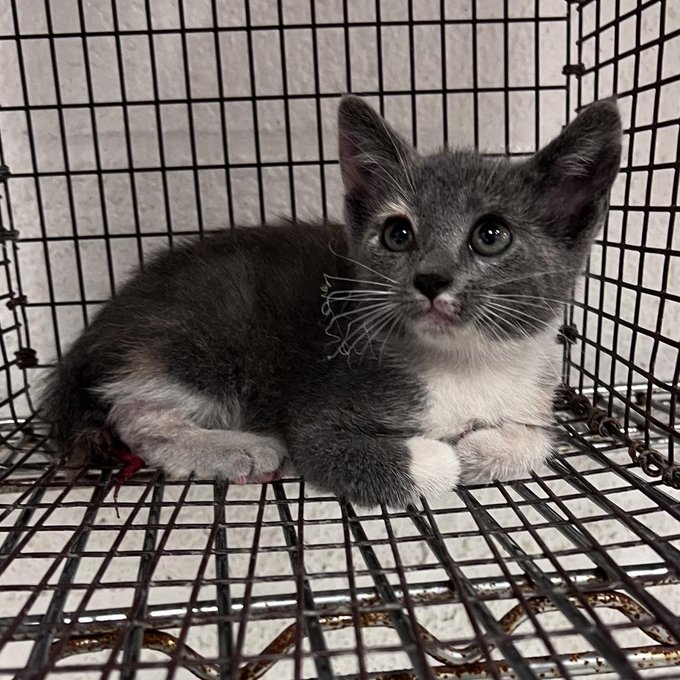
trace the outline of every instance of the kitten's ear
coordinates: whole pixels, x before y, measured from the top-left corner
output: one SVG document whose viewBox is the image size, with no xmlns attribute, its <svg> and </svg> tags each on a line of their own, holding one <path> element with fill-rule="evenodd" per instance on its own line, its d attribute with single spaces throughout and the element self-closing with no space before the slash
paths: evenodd
<svg viewBox="0 0 680 680">
<path fill-rule="evenodd" d="M 606 99 L 592 104 L 582 111 L 578 117 L 564 129 L 560 135 L 537 153 L 529 160 L 527 167 L 544 200 L 552 202 L 556 210 L 564 214 L 567 235 L 571 237 L 593 225 L 593 220 L 601 211 L 597 209 L 608 193 L 616 177 L 620 165 L 622 128 L 617 105 L 613 99 Z"/>
<path fill-rule="evenodd" d="M 408 175 L 407 165 L 415 155 L 414 149 L 403 140 L 369 104 L 357 96 L 347 95 L 342 98 L 338 112 L 339 156 L 343 182 L 347 193 L 365 193 L 394 191 L 403 183 L 407 187 Z"/>
</svg>

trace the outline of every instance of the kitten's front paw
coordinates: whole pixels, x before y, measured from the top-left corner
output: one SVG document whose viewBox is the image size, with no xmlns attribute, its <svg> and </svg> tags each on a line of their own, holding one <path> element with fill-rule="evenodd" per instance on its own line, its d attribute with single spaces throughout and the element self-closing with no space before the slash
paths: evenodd
<svg viewBox="0 0 680 680">
<path fill-rule="evenodd" d="M 494 480 L 505 481 L 524 477 L 532 470 L 540 466 L 551 453 L 550 438 L 542 428 L 514 423 L 505 423 L 500 426 L 474 430 L 461 438 L 457 446 L 462 465 L 461 478 L 462 482 L 467 484 L 480 483 L 489 483 Z"/>
<path fill-rule="evenodd" d="M 411 454 L 410 475 L 417 489 L 417 496 L 432 497 L 453 490 L 459 483 L 461 467 L 459 456 L 453 446 L 438 440 L 421 437 L 413 437 L 406 442 Z"/>
</svg>

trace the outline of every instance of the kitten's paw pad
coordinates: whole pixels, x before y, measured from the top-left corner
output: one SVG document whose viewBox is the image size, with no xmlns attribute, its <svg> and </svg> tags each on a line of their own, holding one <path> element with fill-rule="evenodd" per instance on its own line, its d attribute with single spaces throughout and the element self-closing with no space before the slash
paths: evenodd
<svg viewBox="0 0 680 680">
<path fill-rule="evenodd" d="M 438 440 L 421 437 L 413 437 L 406 442 L 411 454 L 410 475 L 416 487 L 418 496 L 433 497 L 453 490 L 459 484 L 461 467 L 459 457 L 453 446 Z"/>
<path fill-rule="evenodd" d="M 280 480 L 283 476 L 283 473 L 281 467 L 275 471 L 261 474 L 256 477 L 253 481 L 256 483 L 264 484 Z"/>
<path fill-rule="evenodd" d="M 540 428 L 513 423 L 508 423 L 500 426 L 473 431 L 462 438 L 457 447 L 462 461 L 462 482 L 469 484 L 486 484 L 494 480 L 505 481 L 527 477 L 531 470 L 541 466 L 551 452 L 550 441 L 546 433 Z"/>
<path fill-rule="evenodd" d="M 280 468 L 272 472 L 261 473 L 256 475 L 252 475 L 248 477 L 242 476 L 237 477 L 230 480 L 232 484 L 240 485 L 253 484 L 264 484 L 280 480 L 283 476 L 282 468 Z"/>
</svg>

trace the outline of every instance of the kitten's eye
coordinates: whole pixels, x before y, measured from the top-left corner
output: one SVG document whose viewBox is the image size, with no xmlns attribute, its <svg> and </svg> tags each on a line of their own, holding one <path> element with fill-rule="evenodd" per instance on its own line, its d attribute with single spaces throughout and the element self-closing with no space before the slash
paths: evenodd
<svg viewBox="0 0 680 680">
<path fill-rule="evenodd" d="M 470 246 L 477 254 L 484 256 L 493 256 L 498 255 L 505 251 L 509 246 L 512 240 L 512 233 L 501 219 L 493 216 L 488 216 L 480 219 L 471 231 L 469 240 Z"/>
<path fill-rule="evenodd" d="M 410 221 L 406 217 L 400 216 L 392 216 L 385 220 L 382 236 L 383 245 L 390 250 L 399 252 L 408 250 L 413 246 L 414 240 L 414 232 Z"/>
</svg>

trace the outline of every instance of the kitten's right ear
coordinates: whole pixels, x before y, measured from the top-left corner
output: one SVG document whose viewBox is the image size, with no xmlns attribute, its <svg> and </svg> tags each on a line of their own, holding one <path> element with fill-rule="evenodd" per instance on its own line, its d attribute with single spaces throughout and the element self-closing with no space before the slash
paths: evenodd
<svg viewBox="0 0 680 680">
<path fill-rule="evenodd" d="M 342 98 L 338 112 L 339 157 L 343 183 L 348 194 L 385 193 L 407 187 L 409 174 L 407 167 L 415 155 L 414 149 L 402 139 L 368 103 L 357 96 L 347 95 Z"/>
<path fill-rule="evenodd" d="M 616 103 L 613 99 L 605 99 L 589 105 L 551 142 L 532 157 L 525 166 L 542 200 L 561 213 L 565 235 L 573 238 L 590 232 L 595 225 L 592 217 L 600 214 L 594 207 L 606 197 L 616 177 L 620 165 L 622 132 L 621 120 Z"/>
</svg>

